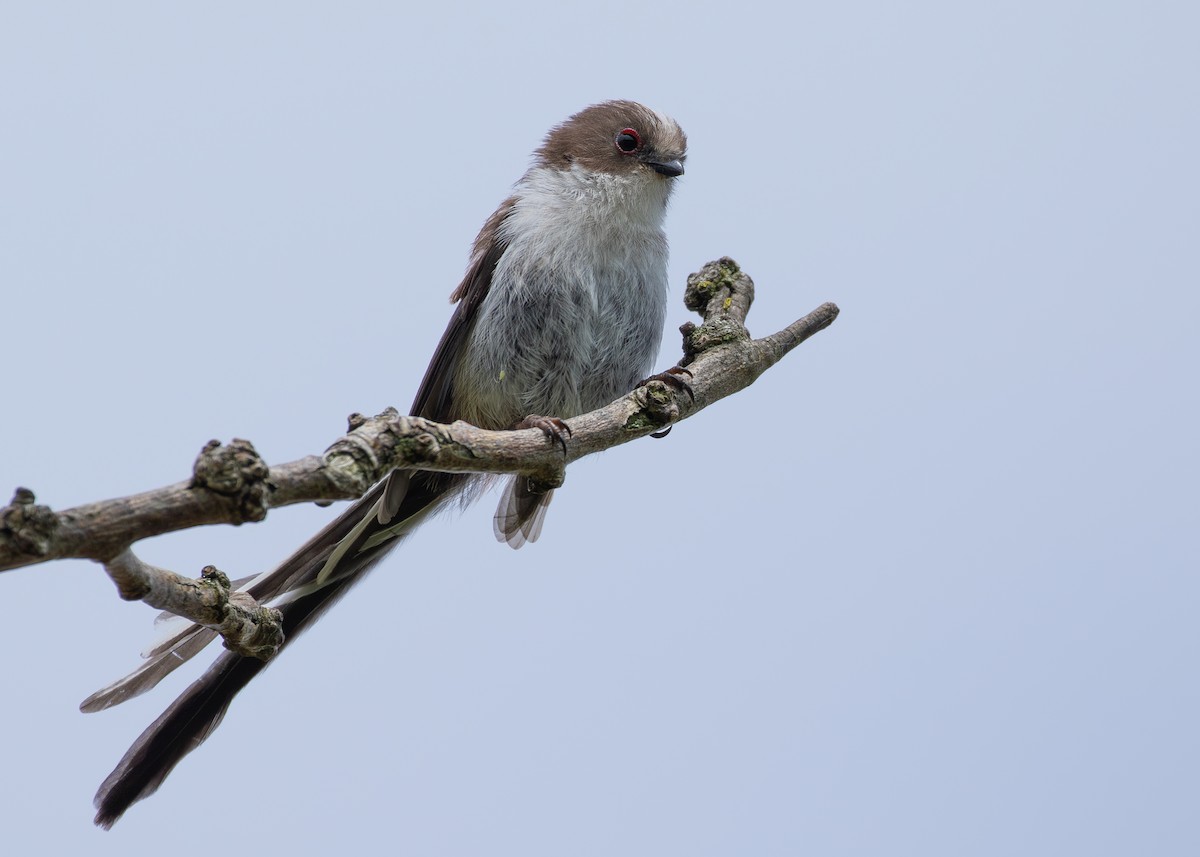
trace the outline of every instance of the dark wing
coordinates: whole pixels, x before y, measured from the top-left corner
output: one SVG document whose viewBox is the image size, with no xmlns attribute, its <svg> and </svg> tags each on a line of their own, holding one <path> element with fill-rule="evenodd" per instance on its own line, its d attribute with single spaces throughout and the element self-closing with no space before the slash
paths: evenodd
<svg viewBox="0 0 1200 857">
<path fill-rule="evenodd" d="M 444 422 L 460 418 L 462 410 L 455 401 L 453 385 L 455 373 L 481 304 L 490 290 L 493 274 L 506 248 L 500 234 L 500 227 L 513 208 L 514 198 L 504 202 L 485 224 L 475 242 L 471 263 L 462 282 L 452 295 L 457 307 L 430 363 L 411 410 L 412 414 Z M 535 493 L 529 490 L 527 478 L 515 477 L 510 480 L 494 517 L 494 532 L 498 540 L 517 548 L 538 538 L 553 492 Z M 406 471 L 394 471 L 389 478 L 383 502 L 380 507 L 381 525 L 396 516 L 394 512 L 408 488 Z M 449 474 L 423 474 L 428 479 L 452 479 Z"/>
<path fill-rule="evenodd" d="M 489 218 L 476 239 L 468 268 L 463 280 L 450 297 L 457 306 L 437 347 L 416 395 L 410 413 L 441 422 L 448 422 L 458 418 L 460 409 L 455 405 L 453 388 L 454 376 L 479 308 L 490 289 L 494 271 L 507 246 L 499 236 L 500 226 L 513 208 L 514 198 L 508 198 Z"/>
<path fill-rule="evenodd" d="M 463 280 L 450 296 L 456 307 L 428 366 L 409 413 L 444 423 L 460 418 L 461 409 L 455 401 L 454 378 L 480 307 L 490 289 L 495 269 L 507 246 L 500 236 L 500 226 L 513 208 L 515 201 L 510 196 L 487 220 L 474 242 L 470 261 Z M 390 526 L 396 519 L 403 520 L 404 509 L 413 505 L 405 502 L 414 477 L 427 484 L 427 488 L 444 493 L 466 480 L 460 475 L 428 473 L 414 474 L 409 471 L 395 470 L 386 478 L 376 516 L 379 527 Z M 370 536 L 363 532 L 356 541 L 360 543 Z"/>
</svg>

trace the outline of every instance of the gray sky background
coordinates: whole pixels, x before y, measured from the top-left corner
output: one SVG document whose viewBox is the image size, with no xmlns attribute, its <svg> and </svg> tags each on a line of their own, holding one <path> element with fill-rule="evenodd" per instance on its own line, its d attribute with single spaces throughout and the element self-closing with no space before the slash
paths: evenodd
<svg viewBox="0 0 1200 857">
<path fill-rule="evenodd" d="M 196 671 L 114 711 L 84 717 L 78 701 L 137 663 L 154 611 L 120 602 L 100 568 L 76 561 L 1 575 L 0 823 L 7 853 L 208 854 L 219 848 L 465 855 L 1088 855 L 1200 853 L 1197 606 L 1200 152 L 1200 12 L 1186 2 L 602 4 L 253 4 L 7 3 L 0 15 L 0 343 L 6 371 L 0 416 L 0 489 L 28 486 L 57 509 L 183 480 L 205 440 L 248 437 L 271 463 L 322 451 L 352 412 L 407 406 L 445 323 L 470 242 L 551 125 L 598 99 L 637 98 L 679 119 L 692 145 L 669 219 L 674 290 L 660 367 L 676 361 L 685 276 L 713 257 L 733 255 L 758 283 L 750 329 L 765 335 L 830 299 L 842 317 L 747 390 L 674 430 L 572 467 L 538 544 L 514 553 L 491 537 L 493 498 L 427 526 L 243 694 L 216 736 L 108 835 L 91 828 L 92 793 L 134 738 Z M 252 527 L 197 530 L 142 545 L 144 559 L 193 573 L 209 562 L 240 576 L 278 562 L 334 513 L 291 507 Z"/>
</svg>

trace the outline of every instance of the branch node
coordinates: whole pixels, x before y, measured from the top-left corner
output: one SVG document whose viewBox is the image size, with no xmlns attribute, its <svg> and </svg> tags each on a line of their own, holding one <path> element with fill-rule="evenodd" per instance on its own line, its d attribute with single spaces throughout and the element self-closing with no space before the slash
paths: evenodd
<svg viewBox="0 0 1200 857">
<path fill-rule="evenodd" d="M 217 595 L 221 613 L 221 620 L 217 626 L 222 636 L 224 647 L 237 654 L 262 660 L 269 660 L 283 644 L 282 615 L 278 609 L 261 606 L 246 592 L 230 591 L 232 585 L 227 575 L 215 567 L 210 565 L 201 570 L 201 583 L 211 586 Z"/>
<path fill-rule="evenodd" d="M 532 494 L 544 494 L 565 484 L 565 467 L 560 467 L 556 469 L 550 468 L 541 470 L 536 473 L 525 476 L 527 486 Z"/>
<path fill-rule="evenodd" d="M 708 263 L 699 271 L 688 276 L 684 299 L 686 307 L 708 318 L 717 311 L 726 312 L 732 310 L 735 304 L 741 305 L 740 319 L 744 320 L 754 296 L 753 282 L 733 259 L 727 256 Z"/>
<path fill-rule="evenodd" d="M 235 511 L 237 517 L 234 523 L 255 522 L 265 519 L 269 505 L 268 496 L 272 487 L 268 479 L 270 470 L 249 441 L 236 438 L 226 447 L 216 440 L 210 440 L 203 448 L 194 465 L 190 487 L 194 489 L 206 489 L 223 496 L 236 500 Z"/>
<path fill-rule="evenodd" d="M 680 365 L 687 366 L 705 351 L 726 343 L 747 340 L 750 336 L 745 327 L 745 320 L 754 297 L 754 285 L 750 277 L 744 273 L 732 258 L 724 257 L 705 265 L 700 271 L 689 275 L 685 296 L 685 306 L 703 316 L 705 321 L 699 327 L 690 322 L 682 326 L 684 357 Z"/>
<path fill-rule="evenodd" d="M 676 422 L 680 416 L 680 410 L 675 391 L 661 380 L 652 380 L 635 391 L 635 396 L 640 408 L 626 419 L 625 426 L 626 431 L 642 434 L 651 429 L 658 429 Z"/>
<path fill-rule="evenodd" d="M 698 326 L 690 322 L 680 327 L 683 338 L 684 358 L 680 361 L 680 365 L 687 366 L 703 353 L 724 344 L 748 340 L 751 336 L 742 324 L 730 318 L 715 318 Z"/>
<path fill-rule="evenodd" d="M 437 438 L 432 433 L 422 433 L 412 439 L 412 447 L 413 455 L 420 460 L 428 462 L 435 460 L 437 456 L 441 453 L 441 446 Z"/>
<path fill-rule="evenodd" d="M 35 494 L 29 489 L 18 486 L 9 505 L 0 509 L 0 543 L 7 542 L 21 555 L 39 557 L 44 556 L 49 552 L 54 534 L 60 523 L 59 518 L 49 507 L 35 504 Z"/>
<path fill-rule="evenodd" d="M 391 469 L 386 460 L 390 457 L 395 446 L 396 421 L 403 420 L 395 408 L 389 407 L 371 419 L 359 413 L 351 414 L 348 420 L 349 431 L 328 447 L 322 456 L 328 476 L 337 487 L 355 496 L 359 496 Z"/>
</svg>

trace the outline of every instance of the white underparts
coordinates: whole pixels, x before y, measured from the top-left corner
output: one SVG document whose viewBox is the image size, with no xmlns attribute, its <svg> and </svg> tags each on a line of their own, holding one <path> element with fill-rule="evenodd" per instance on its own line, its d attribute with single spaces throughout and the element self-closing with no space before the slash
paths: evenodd
<svg viewBox="0 0 1200 857">
<path fill-rule="evenodd" d="M 482 425 L 507 426 L 529 413 L 567 417 L 599 407 L 627 391 L 649 372 L 661 340 L 667 292 L 667 243 L 661 230 L 672 181 L 648 170 L 619 174 L 592 172 L 575 166 L 567 170 L 539 167 L 532 169 L 515 188 L 514 205 L 499 230 L 499 240 L 508 246 L 495 269 L 490 290 L 481 306 L 458 377 L 459 399 L 474 412 L 465 418 Z"/>
</svg>

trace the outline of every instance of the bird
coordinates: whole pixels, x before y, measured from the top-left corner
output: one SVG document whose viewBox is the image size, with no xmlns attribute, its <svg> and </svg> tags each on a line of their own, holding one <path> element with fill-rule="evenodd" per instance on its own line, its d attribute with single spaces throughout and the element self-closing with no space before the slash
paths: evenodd
<svg viewBox="0 0 1200 857">
<path fill-rule="evenodd" d="M 486 429 L 542 428 L 553 441 L 565 444 L 570 418 L 602 406 L 646 382 L 659 348 L 666 314 L 668 246 L 663 226 L 675 180 L 684 173 L 688 140 L 676 120 L 632 100 L 611 100 L 588 106 L 552 128 L 534 152 L 529 167 L 475 237 L 463 280 L 452 293 L 453 312 L 416 393 L 410 413 L 443 423 L 462 420 Z M 472 501 L 493 477 L 399 469 L 391 473 L 273 570 L 241 585 L 256 600 L 280 609 L 285 645 L 314 622 L 424 520 L 455 500 Z M 141 734 L 97 791 L 95 824 L 109 829 L 132 805 L 156 791 L 176 765 L 217 728 L 236 694 L 267 666 L 267 662 L 226 651 Z M 189 624 L 150 651 L 142 668 L 90 696 L 80 708 L 99 711 L 146 691 L 216 637 L 212 630 Z M 496 538 L 516 549 L 538 538 L 553 493 L 520 476 L 508 478 L 492 524 Z"/>
</svg>

